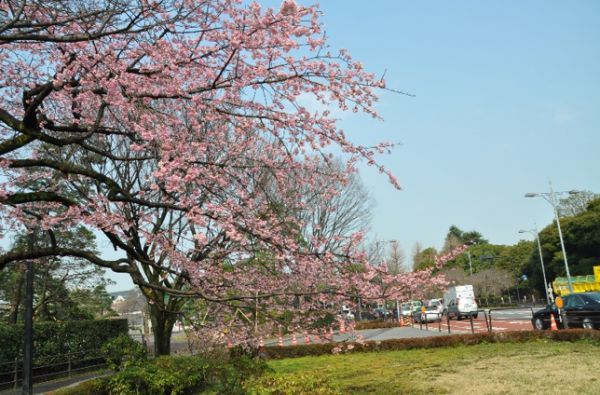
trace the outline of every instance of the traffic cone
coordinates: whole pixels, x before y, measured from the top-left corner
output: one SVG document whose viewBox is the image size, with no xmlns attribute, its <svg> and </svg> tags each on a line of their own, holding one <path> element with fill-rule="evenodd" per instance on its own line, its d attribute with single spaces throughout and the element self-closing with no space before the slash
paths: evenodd
<svg viewBox="0 0 600 395">
<path fill-rule="evenodd" d="M 297 339 L 295 333 L 293 333 L 292 336 L 292 345 L 297 345 L 298 343 L 297 344 Z"/>
<path fill-rule="evenodd" d="M 340 323 L 340 333 L 345 333 L 345 324 L 344 320 L 341 320 Z"/>
<path fill-rule="evenodd" d="M 310 344 L 311 342 L 310 337 L 306 331 L 304 333 L 304 343 L 306 344 Z"/>
<path fill-rule="evenodd" d="M 399 326 L 402 327 L 404 326 L 404 320 L 402 315 L 400 315 L 399 320 Z"/>
<path fill-rule="evenodd" d="M 554 331 L 558 330 L 557 324 L 555 318 L 554 319 L 554 314 L 551 313 L 550 316 L 550 329 Z"/>
</svg>

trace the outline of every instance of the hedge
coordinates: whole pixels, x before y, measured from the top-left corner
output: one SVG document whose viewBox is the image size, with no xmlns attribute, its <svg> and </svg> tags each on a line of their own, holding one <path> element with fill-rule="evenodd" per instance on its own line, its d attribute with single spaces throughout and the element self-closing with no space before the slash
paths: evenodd
<svg viewBox="0 0 600 395">
<path fill-rule="evenodd" d="M 64 354 L 78 353 L 82 357 L 99 355 L 102 345 L 109 340 L 119 335 L 128 333 L 128 324 L 126 319 L 112 319 L 108 320 L 92 320 L 49 322 L 34 322 L 34 365 L 42 365 L 54 362 L 58 358 L 64 361 Z M 0 339 L 2 339 L 2 347 L 0 347 L 0 363 L 11 362 L 18 358 L 22 358 L 24 335 L 23 325 L 14 325 L 0 324 Z"/>
<path fill-rule="evenodd" d="M 337 349 L 342 352 L 359 352 L 403 350 L 419 348 L 432 348 L 485 343 L 523 342 L 539 340 L 566 341 L 572 341 L 587 340 L 600 345 L 600 331 L 594 331 L 578 329 L 557 331 L 523 331 L 452 335 L 418 338 L 393 339 L 378 341 L 367 341 L 363 343 L 353 343 L 349 342 L 335 343 L 313 344 L 279 347 L 281 346 L 270 346 L 261 348 L 261 355 L 268 359 L 280 359 L 307 356 L 314 356 L 332 354 Z"/>
<path fill-rule="evenodd" d="M 91 380 L 73 387 L 52 391 L 48 395 L 107 395 L 111 394 L 128 395 L 146 394 L 151 395 L 174 395 L 204 393 L 233 395 L 246 393 L 243 388 L 246 381 L 256 382 L 268 369 L 264 360 L 246 355 L 237 356 L 201 355 L 193 356 L 162 356 L 139 363 L 130 364 L 123 369 L 110 376 Z"/>
</svg>

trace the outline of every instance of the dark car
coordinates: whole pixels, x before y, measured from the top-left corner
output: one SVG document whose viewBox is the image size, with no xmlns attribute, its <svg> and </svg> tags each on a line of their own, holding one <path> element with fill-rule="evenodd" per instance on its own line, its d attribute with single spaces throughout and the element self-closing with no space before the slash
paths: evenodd
<svg viewBox="0 0 600 395">
<path fill-rule="evenodd" d="M 564 305 L 563 310 L 565 311 L 568 327 L 580 327 L 587 329 L 600 328 L 600 292 L 587 292 L 568 295 L 563 297 L 563 301 Z M 533 327 L 539 330 L 550 328 L 550 314 L 553 314 L 559 328 L 563 328 L 564 326 L 559 317 L 558 310 L 554 303 L 541 310 L 536 311 L 533 315 L 532 320 Z"/>
<path fill-rule="evenodd" d="M 375 315 L 376 319 L 384 320 L 388 319 L 391 315 L 390 311 L 383 308 L 384 307 L 379 307 L 372 310 L 373 315 Z"/>
</svg>

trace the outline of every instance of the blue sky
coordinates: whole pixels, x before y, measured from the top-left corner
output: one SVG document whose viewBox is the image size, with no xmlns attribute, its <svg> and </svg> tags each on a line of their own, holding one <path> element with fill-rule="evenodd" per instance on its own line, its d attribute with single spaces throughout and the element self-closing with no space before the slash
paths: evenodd
<svg viewBox="0 0 600 395">
<path fill-rule="evenodd" d="M 372 72 L 385 73 L 388 86 L 415 94 L 415 98 L 385 93 L 379 106 L 384 122 L 355 117 L 343 118 L 342 124 L 350 137 L 359 142 L 374 142 L 382 139 L 402 142 L 383 162 L 398 176 L 404 190 L 398 193 L 372 169 L 362 171 L 363 181 L 378 203 L 374 212 L 373 231 L 380 239 L 398 239 L 408 256 L 415 242 L 439 248 L 450 225 L 454 224 L 465 230 L 478 230 L 493 243 L 512 244 L 519 240 L 518 229 L 531 229 L 535 220 L 541 228 L 552 220 L 552 207 L 541 199 L 524 199 L 525 192 L 548 192 L 548 182 L 551 178 L 556 190 L 582 189 L 600 192 L 600 75 L 600 2 L 517 1 L 489 2 L 467 1 L 441 2 L 396 1 L 362 2 L 327 1 L 321 4 L 326 28 L 332 46 L 346 48 Z"/>
<path fill-rule="evenodd" d="M 524 199 L 525 192 L 546 192 L 550 178 L 556 190 L 584 189 L 600 193 L 600 42 L 600 1 L 512 1 L 492 2 L 470 1 L 404 1 L 394 0 L 352 1 L 331 0 L 322 2 L 323 20 L 332 48 L 345 48 L 369 70 L 378 74 L 385 72 L 388 87 L 412 93 L 416 98 L 383 92 L 378 109 L 386 121 L 382 122 L 355 115 L 345 115 L 340 124 L 354 142 L 365 144 L 385 140 L 402 142 L 392 154 L 380 159 L 399 179 L 404 189 L 397 191 L 373 169 L 361 169 L 362 180 L 377 203 L 374 211 L 372 233 L 382 240 L 398 240 L 408 257 L 415 243 L 439 248 L 450 225 L 454 224 L 464 230 L 477 230 L 493 243 L 512 244 L 519 240 L 518 229 L 531 229 L 535 220 L 541 229 L 552 221 L 552 208 L 544 199 Z M 130 284 L 126 277 L 114 277 L 119 282 L 110 289 L 126 289 Z M 279 0 L 266 2 L 261 4 L 279 4 Z"/>
</svg>

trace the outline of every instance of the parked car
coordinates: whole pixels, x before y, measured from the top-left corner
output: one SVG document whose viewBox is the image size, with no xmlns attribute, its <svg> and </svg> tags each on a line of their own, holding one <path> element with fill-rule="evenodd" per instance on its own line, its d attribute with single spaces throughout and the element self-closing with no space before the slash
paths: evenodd
<svg viewBox="0 0 600 395">
<path fill-rule="evenodd" d="M 409 302 L 410 306 L 411 304 L 412 314 L 413 314 L 416 312 L 420 312 L 423 305 L 422 301 L 418 300 L 414 300 Z"/>
<path fill-rule="evenodd" d="M 581 327 L 585 329 L 600 329 L 600 292 L 586 292 L 567 295 L 563 297 L 564 311 L 566 316 L 568 327 Z M 550 314 L 554 314 L 558 327 L 563 329 L 564 325 L 559 318 L 558 310 L 555 304 L 552 304 L 543 309 L 536 311 L 532 317 L 532 324 L 534 328 L 540 330 L 550 328 Z"/>
<path fill-rule="evenodd" d="M 438 300 L 429 301 L 425 307 L 425 314 L 420 310 L 414 313 L 413 317 L 416 322 L 436 322 L 441 320 L 442 318 L 444 308 L 442 302 Z"/>
<path fill-rule="evenodd" d="M 444 307 L 442 299 L 432 299 L 427 302 L 427 311 L 437 312 L 441 314 L 443 313 L 444 309 Z"/>
<path fill-rule="evenodd" d="M 391 313 L 389 310 L 385 309 L 382 307 L 376 307 L 372 312 L 376 317 L 378 319 L 384 320 L 389 318 L 391 314 Z"/>
<path fill-rule="evenodd" d="M 401 306 L 401 315 L 405 317 L 409 317 L 412 316 L 413 312 L 413 311 L 412 307 L 410 303 L 402 303 Z"/>
<path fill-rule="evenodd" d="M 554 302 L 551 304 L 547 304 L 544 308 L 537 311 L 533 313 L 532 320 L 531 319 L 534 329 L 541 330 L 550 328 L 550 314 L 553 314 L 558 328 L 563 328 L 562 322 L 559 317 L 558 310 Z"/>
</svg>

